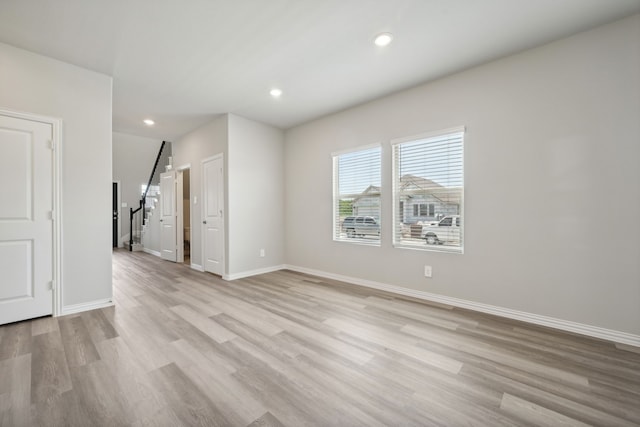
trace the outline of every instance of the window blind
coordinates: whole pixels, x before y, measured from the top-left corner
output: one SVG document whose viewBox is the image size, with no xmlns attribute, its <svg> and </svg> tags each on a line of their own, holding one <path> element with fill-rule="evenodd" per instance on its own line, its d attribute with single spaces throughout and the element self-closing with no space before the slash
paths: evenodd
<svg viewBox="0 0 640 427">
<path fill-rule="evenodd" d="M 393 237 L 395 246 L 456 252 L 462 252 L 463 244 L 463 213 L 464 175 L 463 155 L 464 141 L 464 127 L 392 142 L 393 150 L 394 179 L 393 194 L 394 205 L 393 222 L 394 226 Z"/>
<path fill-rule="evenodd" d="M 334 188 L 333 233 L 334 240 L 341 241 L 350 241 L 362 243 L 379 244 L 380 240 L 381 172 L 381 146 L 376 146 L 333 155 L 334 169 Z"/>
</svg>

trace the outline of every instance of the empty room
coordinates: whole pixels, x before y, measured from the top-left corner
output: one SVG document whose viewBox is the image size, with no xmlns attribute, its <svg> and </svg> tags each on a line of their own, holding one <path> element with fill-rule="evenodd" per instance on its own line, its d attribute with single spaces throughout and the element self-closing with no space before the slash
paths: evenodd
<svg viewBox="0 0 640 427">
<path fill-rule="evenodd" d="M 636 426 L 640 423 L 640 0 L 183 0 L 82 1 L 2 0 L 0 10 L 0 426 Z"/>
</svg>

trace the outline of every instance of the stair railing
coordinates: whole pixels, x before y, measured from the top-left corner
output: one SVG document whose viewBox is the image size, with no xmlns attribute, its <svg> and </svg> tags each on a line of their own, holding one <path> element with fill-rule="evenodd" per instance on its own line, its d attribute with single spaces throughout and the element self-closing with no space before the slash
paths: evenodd
<svg viewBox="0 0 640 427">
<path fill-rule="evenodd" d="M 132 251 L 134 243 L 141 243 L 141 229 L 146 223 L 146 218 L 145 211 L 147 194 L 151 185 L 166 142 L 163 140 L 157 156 L 147 185 L 143 194 L 142 195 L 137 209 L 130 208 L 130 221 L 129 250 Z"/>
</svg>

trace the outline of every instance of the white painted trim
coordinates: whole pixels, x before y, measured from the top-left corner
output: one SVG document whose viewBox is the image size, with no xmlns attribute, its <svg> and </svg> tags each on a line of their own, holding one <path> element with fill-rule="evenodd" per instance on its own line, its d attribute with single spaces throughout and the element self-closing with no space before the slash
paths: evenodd
<svg viewBox="0 0 640 427">
<path fill-rule="evenodd" d="M 161 257 L 161 253 L 158 251 L 153 250 L 148 248 L 143 248 L 143 252 L 159 257 Z"/>
<path fill-rule="evenodd" d="M 370 149 L 379 148 L 382 150 L 382 144 L 380 143 L 373 143 L 375 144 L 371 144 L 350 148 L 346 149 L 337 151 L 331 153 L 331 157 L 336 157 L 345 154 L 347 154 Z"/>
<path fill-rule="evenodd" d="M 67 315 L 86 311 L 114 306 L 113 300 L 109 299 L 105 299 L 101 300 L 98 300 L 86 303 L 64 306 L 61 315 Z"/>
<path fill-rule="evenodd" d="M 183 203 L 183 170 L 176 170 L 174 183 L 175 187 L 175 227 L 174 227 L 176 235 L 176 262 L 181 264 L 184 263 L 184 214 Z"/>
<path fill-rule="evenodd" d="M 191 163 L 187 163 L 187 164 L 182 165 L 174 169 L 177 171 L 181 171 L 192 168 L 191 167 Z"/>
<path fill-rule="evenodd" d="M 190 268 L 191 268 L 197 271 L 204 272 L 204 270 L 203 266 L 196 264 L 190 264 Z"/>
<path fill-rule="evenodd" d="M 486 304 L 425 292 L 383 283 L 306 268 L 285 264 L 282 268 L 294 271 L 340 281 L 397 294 L 467 309 L 525 322 L 610 341 L 640 347 L 640 336 L 628 333 L 570 321 Z"/>
<path fill-rule="evenodd" d="M 53 157 L 52 183 L 53 189 L 53 214 L 54 218 L 53 225 L 52 247 L 53 279 L 56 285 L 53 289 L 52 313 L 54 317 L 61 316 L 63 305 L 63 289 L 64 287 L 62 269 L 63 262 L 62 255 L 62 238 L 63 234 L 62 229 L 63 218 L 62 207 L 62 187 L 61 183 L 63 134 L 62 129 L 63 124 L 62 119 L 45 116 L 29 113 L 0 109 L 0 114 L 11 117 L 32 121 L 36 121 L 52 125 L 52 143 L 54 144 Z"/>
<path fill-rule="evenodd" d="M 283 265 L 274 266 L 263 268 L 246 271 L 238 273 L 225 275 L 223 276 L 223 280 L 230 281 L 239 279 L 272 272 L 281 270 L 287 268 Z"/>
<path fill-rule="evenodd" d="M 53 294 L 53 317 L 61 315 L 63 308 L 63 297 L 64 287 L 62 266 L 63 264 L 63 255 L 62 246 L 64 233 L 63 235 L 62 184 L 62 170 L 63 166 L 62 162 L 63 136 L 63 124 L 61 119 L 52 119 L 53 133 L 52 138 L 55 144 L 54 157 L 54 175 L 53 179 L 54 197 L 54 205 L 53 209 L 55 217 L 58 221 L 54 221 L 54 277 L 56 284 Z"/>
<path fill-rule="evenodd" d="M 390 143 L 392 146 L 395 145 L 416 140 L 436 138 L 445 135 L 455 133 L 466 133 L 466 126 L 457 126 L 455 127 L 433 131 L 429 131 L 409 136 L 391 139 Z"/>
</svg>

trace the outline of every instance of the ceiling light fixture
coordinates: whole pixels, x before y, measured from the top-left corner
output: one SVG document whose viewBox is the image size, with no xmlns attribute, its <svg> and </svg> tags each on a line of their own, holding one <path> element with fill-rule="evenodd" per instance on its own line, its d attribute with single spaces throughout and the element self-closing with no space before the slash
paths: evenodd
<svg viewBox="0 0 640 427">
<path fill-rule="evenodd" d="M 282 94 L 282 90 L 281 90 L 277 88 L 274 88 L 270 90 L 270 95 L 275 98 L 279 98 Z"/>
<path fill-rule="evenodd" d="M 383 47 L 389 45 L 393 39 L 393 35 L 390 33 L 383 33 L 379 34 L 375 37 L 374 42 L 377 46 Z"/>
<path fill-rule="evenodd" d="M 146 126 L 151 126 L 155 124 L 156 123 L 152 120 L 150 119 L 146 119 L 142 121 L 145 123 L 144 124 L 148 125 Z"/>
</svg>

